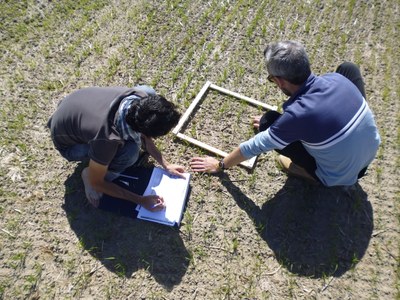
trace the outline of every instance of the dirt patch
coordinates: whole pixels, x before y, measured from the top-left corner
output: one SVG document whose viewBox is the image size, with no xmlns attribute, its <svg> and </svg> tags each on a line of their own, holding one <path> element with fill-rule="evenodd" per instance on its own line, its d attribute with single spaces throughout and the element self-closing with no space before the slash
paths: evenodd
<svg viewBox="0 0 400 300">
<path fill-rule="evenodd" d="M 399 69 L 398 37 L 399 5 L 396 1 L 332 3 L 317 1 L 181 1 L 65 1 L 43 1 L 0 4 L 1 26 L 0 47 L 3 70 L 1 74 L 0 138 L 0 296 L 5 299 L 294 299 L 394 299 L 398 297 L 399 215 Z M 382 145 L 366 176 L 353 189 L 313 187 L 296 178 L 288 178 L 277 167 L 274 152 L 261 155 L 253 172 L 234 167 L 221 176 L 194 174 L 188 206 L 180 230 L 128 218 L 95 209 L 87 205 L 79 175 L 84 165 L 65 162 L 53 147 L 45 124 L 60 98 L 80 87 L 149 84 L 172 101 L 184 112 L 207 80 L 228 89 L 272 105 L 280 105 L 285 97 L 267 81 L 261 53 L 269 40 L 296 39 L 306 44 L 315 74 L 333 71 L 345 59 L 359 64 L 365 79 L 368 104 L 374 111 L 382 139 Z M 207 97 L 184 132 L 227 152 L 253 134 L 248 117 L 259 110 L 213 91 Z M 171 135 L 156 141 L 168 160 L 188 166 L 189 158 L 208 153 Z"/>
</svg>

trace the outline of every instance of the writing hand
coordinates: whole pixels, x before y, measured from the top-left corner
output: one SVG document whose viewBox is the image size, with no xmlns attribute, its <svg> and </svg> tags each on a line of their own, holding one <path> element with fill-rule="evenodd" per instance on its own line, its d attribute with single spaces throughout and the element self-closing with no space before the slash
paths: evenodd
<svg viewBox="0 0 400 300">
<path fill-rule="evenodd" d="M 154 212 L 163 210 L 165 207 L 165 203 L 163 197 L 156 195 L 154 195 L 144 196 L 145 200 L 143 206 L 148 210 Z"/>
</svg>

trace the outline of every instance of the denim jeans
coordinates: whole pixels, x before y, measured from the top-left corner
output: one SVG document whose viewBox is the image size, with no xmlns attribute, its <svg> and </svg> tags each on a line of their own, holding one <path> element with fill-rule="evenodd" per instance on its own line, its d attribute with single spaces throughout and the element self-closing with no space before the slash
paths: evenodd
<svg viewBox="0 0 400 300">
<path fill-rule="evenodd" d="M 124 146 L 118 150 L 116 154 L 111 162 L 108 167 L 109 171 L 119 173 L 123 171 L 127 168 L 131 166 L 137 161 L 139 157 L 140 149 L 136 143 L 132 141 L 126 141 Z M 62 156 L 69 161 L 87 161 L 90 159 L 89 154 L 90 144 L 78 144 L 68 148 L 64 150 L 59 151 Z"/>
</svg>

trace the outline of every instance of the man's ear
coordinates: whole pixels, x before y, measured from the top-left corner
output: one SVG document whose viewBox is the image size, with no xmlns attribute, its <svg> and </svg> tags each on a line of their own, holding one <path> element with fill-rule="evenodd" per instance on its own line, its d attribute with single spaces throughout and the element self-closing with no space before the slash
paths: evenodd
<svg viewBox="0 0 400 300">
<path fill-rule="evenodd" d="M 287 80 L 280 77 L 275 77 L 275 82 L 280 89 L 285 95 L 290 96 L 291 96 L 299 89 L 300 85 L 296 85 L 291 83 Z"/>
<path fill-rule="evenodd" d="M 285 87 L 286 85 L 286 83 L 287 81 L 281 77 L 274 77 L 275 81 L 279 88 Z"/>
</svg>

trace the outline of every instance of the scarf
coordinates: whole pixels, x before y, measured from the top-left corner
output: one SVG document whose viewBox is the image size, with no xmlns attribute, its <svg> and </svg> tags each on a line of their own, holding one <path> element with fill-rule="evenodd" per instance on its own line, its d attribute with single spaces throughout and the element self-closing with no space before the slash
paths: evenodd
<svg viewBox="0 0 400 300">
<path fill-rule="evenodd" d="M 131 95 L 126 97 L 121 101 L 118 111 L 118 115 L 115 124 L 118 131 L 122 136 L 123 140 L 127 141 L 131 140 L 135 142 L 138 146 L 140 149 L 141 145 L 141 134 L 131 129 L 131 127 L 126 123 L 125 118 L 131 105 L 133 101 L 140 99 L 141 98 L 135 95 Z"/>
</svg>

